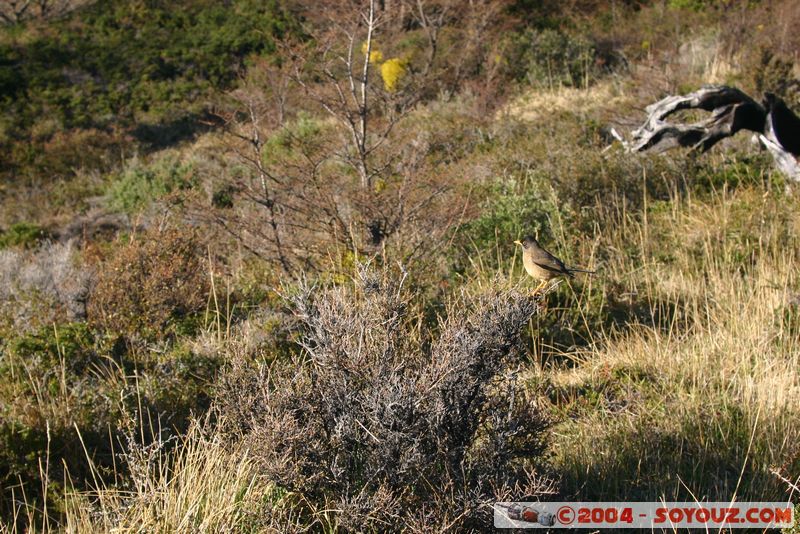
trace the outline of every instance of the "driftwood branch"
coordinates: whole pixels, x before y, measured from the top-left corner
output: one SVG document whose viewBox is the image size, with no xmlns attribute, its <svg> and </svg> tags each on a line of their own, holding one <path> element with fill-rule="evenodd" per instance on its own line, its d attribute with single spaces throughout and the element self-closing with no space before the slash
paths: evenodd
<svg viewBox="0 0 800 534">
<path fill-rule="evenodd" d="M 762 104 L 757 102 L 740 90 L 733 87 L 710 85 L 690 94 L 669 96 L 647 107 L 648 118 L 642 126 L 632 132 L 632 140 L 628 142 L 612 129 L 612 134 L 621 141 L 627 150 L 634 152 L 659 152 L 678 147 L 688 147 L 703 154 L 724 138 L 732 136 L 742 129 L 756 132 L 761 143 L 773 155 L 777 167 L 792 180 L 800 181 L 800 167 L 796 158 L 800 153 L 800 120 L 785 104 L 780 98 L 770 93 L 766 93 Z M 666 119 L 675 112 L 692 109 L 702 110 L 712 113 L 709 118 L 691 124 L 669 123 Z"/>
</svg>

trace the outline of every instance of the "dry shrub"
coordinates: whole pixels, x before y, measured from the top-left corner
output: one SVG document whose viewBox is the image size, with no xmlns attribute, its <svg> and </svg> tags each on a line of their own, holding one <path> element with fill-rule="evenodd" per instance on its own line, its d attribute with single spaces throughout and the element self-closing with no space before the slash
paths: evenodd
<svg viewBox="0 0 800 534">
<path fill-rule="evenodd" d="M 90 322 L 106 331 L 124 335 L 130 338 L 161 339 L 174 334 L 182 327 L 190 325 L 195 315 L 205 307 L 208 294 L 208 275 L 205 266 L 204 249 L 196 236 L 185 231 L 168 230 L 163 232 L 153 231 L 137 237 L 98 264 L 97 282 L 90 296 L 87 309 Z"/>
<path fill-rule="evenodd" d="M 35 251 L 15 250 L 0 250 L 0 302 L 2 309 L 0 316 L 0 326 L 10 327 L 19 332 L 26 332 L 56 321 L 70 321 L 83 318 L 85 314 L 85 304 L 89 286 L 89 273 L 81 268 L 74 260 L 72 244 L 46 243 Z"/>
<path fill-rule="evenodd" d="M 284 276 L 293 277 L 304 270 L 321 271 L 330 268 L 330 259 L 341 254 L 374 254 L 386 248 L 395 251 L 405 264 L 417 265 L 439 248 L 463 213 L 467 200 L 458 196 L 466 178 L 450 168 L 433 169 L 433 151 L 464 131 L 431 132 L 419 126 L 422 120 L 406 120 L 393 128 L 393 141 L 376 149 L 371 155 L 382 160 L 383 175 L 376 176 L 372 187 L 362 187 L 351 171 L 344 167 L 336 154 L 345 131 L 330 122 L 305 117 L 280 128 L 269 137 L 263 150 L 265 181 L 257 169 L 225 164 L 222 183 L 216 185 L 209 205 L 205 202 L 192 205 L 193 215 L 220 228 Z M 241 144 L 233 148 L 241 156 L 247 145 Z"/>
<path fill-rule="evenodd" d="M 516 382 L 512 368 L 519 354 L 520 333 L 541 305 L 536 297 L 510 289 L 452 305 L 448 317 L 432 332 L 411 315 L 410 295 L 399 283 L 362 269 L 353 288 L 318 289 L 306 286 L 293 300 L 294 311 L 305 332 L 303 357 L 257 370 L 240 363 L 223 382 L 220 409 L 245 434 L 267 477 L 289 494 L 271 510 L 273 523 L 292 522 L 300 507 L 310 520 L 336 525 L 346 531 L 399 531 L 478 530 L 490 526 L 493 501 L 508 499 L 533 499 L 548 489 L 549 482 L 535 473 L 536 460 L 544 451 L 549 423 L 533 398 Z"/>
</svg>

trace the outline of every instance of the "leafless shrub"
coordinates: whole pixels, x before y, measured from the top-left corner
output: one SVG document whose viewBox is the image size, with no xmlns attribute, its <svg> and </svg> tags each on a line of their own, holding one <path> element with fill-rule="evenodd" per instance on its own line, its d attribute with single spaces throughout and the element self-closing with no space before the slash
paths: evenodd
<svg viewBox="0 0 800 534">
<path fill-rule="evenodd" d="M 0 301 L 3 311 L 0 322 L 7 322 L 17 330 L 26 330 L 39 325 L 52 323 L 55 319 L 74 320 L 86 317 L 85 305 L 89 287 L 90 277 L 89 272 L 80 268 L 74 260 L 72 243 L 46 243 L 36 251 L 14 250 L 0 250 Z"/>
<path fill-rule="evenodd" d="M 244 83 L 220 102 L 215 112 L 224 124 L 230 150 L 244 166 L 243 172 L 232 173 L 211 203 L 212 209 L 201 205 L 198 216 L 212 220 L 251 251 L 290 277 L 301 270 L 325 270 L 327 259 L 345 254 L 373 254 L 389 249 L 409 265 L 430 256 L 459 221 L 468 205 L 457 193 L 470 179 L 440 166 L 442 156 L 436 154 L 436 136 L 413 119 L 414 112 L 441 93 L 452 94 L 466 76 L 472 76 L 488 52 L 479 44 L 486 28 L 502 19 L 501 2 L 394 2 L 333 0 L 305 4 L 301 11 L 308 20 L 327 19 L 306 28 L 313 38 L 303 44 L 284 42 L 281 65 L 263 63 L 250 70 Z M 457 53 L 458 65 L 451 69 L 440 56 L 444 25 L 464 28 L 446 39 L 466 43 L 467 54 Z M 426 38 L 408 39 L 404 27 L 413 36 L 420 28 Z M 447 50 L 458 48 L 450 42 Z"/>
<path fill-rule="evenodd" d="M 454 303 L 434 334 L 412 314 L 411 296 L 400 283 L 363 268 L 353 288 L 319 289 L 305 286 L 292 300 L 296 315 L 305 330 L 303 357 L 258 369 L 239 368 L 227 377 L 221 396 L 221 411 L 245 433 L 269 478 L 306 504 L 313 518 L 315 507 L 335 510 L 336 525 L 350 531 L 482 529 L 490 524 L 492 502 L 502 498 L 529 499 L 546 492 L 550 483 L 535 474 L 536 460 L 545 449 L 549 420 L 516 382 L 512 368 L 519 351 L 519 333 L 540 309 L 537 298 L 512 289 Z"/>
</svg>

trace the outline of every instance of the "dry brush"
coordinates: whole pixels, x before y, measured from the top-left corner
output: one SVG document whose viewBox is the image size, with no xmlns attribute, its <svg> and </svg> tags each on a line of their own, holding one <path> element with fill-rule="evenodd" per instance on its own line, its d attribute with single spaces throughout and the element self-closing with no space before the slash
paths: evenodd
<svg viewBox="0 0 800 534">
<path fill-rule="evenodd" d="M 362 268 L 352 288 L 305 288 L 291 299 L 296 318 L 304 332 L 302 356 L 258 369 L 241 362 L 224 382 L 221 411 L 256 452 L 265 474 L 286 492 L 286 498 L 271 509 L 275 522 L 302 507 L 312 520 L 320 520 L 324 509 L 335 519 L 326 518 L 346 531 L 377 530 L 476 530 L 491 524 L 491 503 L 506 498 L 531 499 L 549 490 L 553 484 L 537 471 L 537 460 L 544 452 L 549 421 L 536 402 L 535 395 L 517 383 L 515 368 L 520 356 L 520 335 L 531 317 L 541 311 L 540 297 L 509 289 L 453 304 L 436 328 L 427 328 L 413 312 L 412 294 L 397 280 Z"/>
</svg>

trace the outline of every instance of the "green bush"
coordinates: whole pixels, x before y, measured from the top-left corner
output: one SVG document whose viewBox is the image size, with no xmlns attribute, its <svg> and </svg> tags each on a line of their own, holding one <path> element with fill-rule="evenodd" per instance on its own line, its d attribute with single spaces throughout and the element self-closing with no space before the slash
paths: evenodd
<svg viewBox="0 0 800 534">
<path fill-rule="evenodd" d="M 549 238 L 551 220 L 566 216 L 556 201 L 553 192 L 547 189 L 545 176 L 534 176 L 522 182 L 511 179 L 494 183 L 489 187 L 482 207 L 480 216 L 461 227 L 458 241 L 465 249 L 492 250 L 496 247 L 510 251 L 514 248 L 513 241 L 524 235 L 537 233 Z"/>
<path fill-rule="evenodd" d="M 222 88 L 235 79 L 240 65 L 250 54 L 271 52 L 274 48 L 273 36 L 282 34 L 291 28 L 290 16 L 275 1 L 261 2 L 241 0 L 226 4 L 209 0 L 168 2 L 159 0 L 145 4 L 108 0 L 98 2 L 51 25 L 53 31 L 23 31 L 24 39 L 6 39 L 0 47 L 0 94 L 7 105 L 5 113 L 14 116 L 19 127 L 28 128 L 34 118 L 49 110 L 66 128 L 83 127 L 129 119 L 141 113 L 180 116 L 215 88 Z"/>
<path fill-rule="evenodd" d="M 62 460 L 69 459 L 71 478 L 78 483 L 89 474 L 73 424 L 79 426 L 88 448 L 93 453 L 108 447 L 108 427 L 116 424 L 113 407 L 120 394 L 111 392 L 99 377 L 108 373 L 108 361 L 100 356 L 95 338 L 84 323 L 67 323 L 43 327 L 32 333 L 10 339 L 0 357 L 0 389 L 3 393 L 3 402 L 0 406 L 0 517 L 9 517 L 10 510 L 5 506 L 14 491 L 17 498 L 22 498 L 18 485 L 24 485 L 25 498 L 41 507 L 44 481 L 40 477 L 40 468 L 49 469 L 51 476 L 47 484 L 49 513 L 61 512 L 60 497 L 65 493 L 61 483 L 65 479 Z"/>
<path fill-rule="evenodd" d="M 236 0 L 222 3 L 211 0 L 148 1 L 100 0 L 78 9 L 57 21 L 0 27 L 0 153 L 0 179 L 22 176 L 37 177 L 44 174 L 70 177 L 79 168 L 107 171 L 109 164 L 137 149 L 160 148 L 188 138 L 208 127 L 203 122 L 211 97 L 235 85 L 245 64 L 255 55 L 269 56 L 274 52 L 276 37 L 299 33 L 293 18 L 277 1 Z M 88 135 L 90 143 L 79 142 Z"/>
<path fill-rule="evenodd" d="M 0 390 L 3 394 L 3 402 L 0 406 L 0 519 L 12 517 L 11 497 L 22 498 L 18 485 L 23 484 L 27 501 L 41 507 L 43 484 L 39 467 L 49 469 L 47 513 L 56 521 L 64 511 L 61 499 L 68 470 L 70 483 L 78 489 L 85 489 L 94 477 L 117 476 L 125 473 L 114 470 L 120 443 L 124 443 L 126 421 L 132 417 L 151 417 L 164 427 L 178 432 L 187 427 L 191 414 L 207 411 L 210 401 L 209 384 L 219 369 L 220 361 L 214 356 L 200 356 L 181 343 L 169 347 L 162 351 L 150 351 L 140 354 L 129 352 L 112 338 L 99 335 L 81 321 L 50 326 L 9 340 L 6 353 L 0 352 Z M 92 459 L 94 469 L 87 464 L 87 455 Z M 158 436 L 143 435 L 146 441 Z"/>
<path fill-rule="evenodd" d="M 772 92 L 784 99 L 790 108 L 797 108 L 800 103 L 800 95 L 797 89 L 795 77 L 793 73 L 795 64 L 791 58 L 775 54 L 769 49 L 761 48 L 751 69 L 754 88 L 757 93 Z"/>
<path fill-rule="evenodd" d="M 267 164 L 277 163 L 297 156 L 301 149 L 320 140 L 320 136 L 323 132 L 324 124 L 321 120 L 317 119 L 306 113 L 300 113 L 296 120 L 288 123 L 267 139 L 264 148 L 263 158 Z"/>
<path fill-rule="evenodd" d="M 169 157 L 160 160 L 148 166 L 139 164 L 137 160 L 120 174 L 117 179 L 111 183 L 108 192 L 108 206 L 115 210 L 131 213 L 144 209 L 151 203 L 176 190 L 191 188 L 195 182 L 192 172 L 192 166 L 188 164 L 183 164 Z"/>
<path fill-rule="evenodd" d="M 47 237 L 46 231 L 36 224 L 21 222 L 13 225 L 0 234 L 0 249 L 19 246 L 29 248 L 35 245 Z"/>
<path fill-rule="evenodd" d="M 551 29 L 538 30 L 528 29 L 512 37 L 512 56 L 510 60 L 511 69 L 517 79 L 528 83 L 536 87 L 547 87 L 551 88 L 560 86 L 583 87 L 589 85 L 597 75 L 595 64 L 595 45 L 585 37 L 574 36 Z"/>
<path fill-rule="evenodd" d="M 764 184 L 766 176 L 770 175 L 773 165 L 772 157 L 765 153 L 751 156 L 747 155 L 739 157 L 726 157 L 722 162 L 718 163 L 706 160 L 700 161 L 695 173 L 694 188 L 699 193 L 706 193 L 725 188 L 732 189 L 744 186 L 756 186 Z"/>
<path fill-rule="evenodd" d="M 700 12 L 714 6 L 715 2 L 707 0 L 668 0 L 668 8 L 678 10 L 682 9 Z"/>
<path fill-rule="evenodd" d="M 21 337 L 12 341 L 10 349 L 14 354 L 28 362 L 41 364 L 43 368 L 54 368 L 62 363 L 70 370 L 72 374 L 81 375 L 94 360 L 93 351 L 94 337 L 85 323 L 76 322 L 56 327 L 44 327 L 38 332 Z"/>
</svg>

